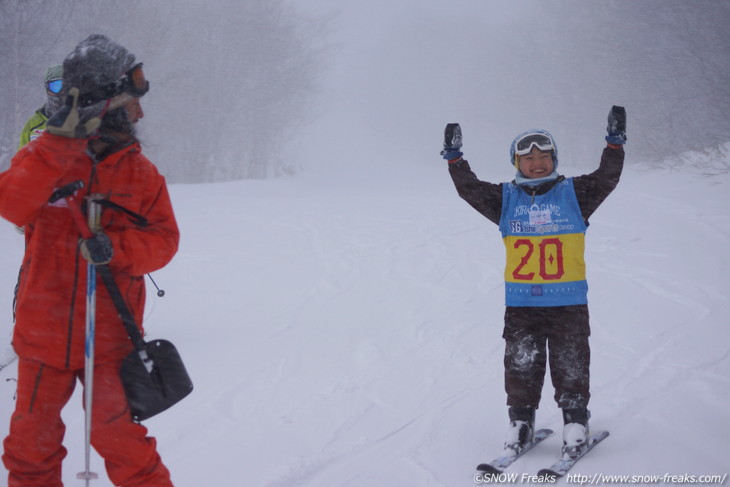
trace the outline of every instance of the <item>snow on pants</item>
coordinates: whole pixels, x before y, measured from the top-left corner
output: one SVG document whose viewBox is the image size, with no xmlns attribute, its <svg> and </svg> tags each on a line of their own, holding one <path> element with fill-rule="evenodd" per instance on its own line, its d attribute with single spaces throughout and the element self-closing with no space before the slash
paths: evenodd
<svg viewBox="0 0 730 487">
<path fill-rule="evenodd" d="M 67 452 L 62 443 L 66 427 L 61 418 L 61 410 L 71 397 L 77 378 L 83 380 L 83 371 L 60 370 L 32 360 L 19 359 L 16 408 L 11 420 L 9 435 L 4 442 L 3 462 L 9 472 L 8 487 L 62 487 L 62 462 Z M 132 419 L 119 374 L 120 362 L 97 364 L 94 370 L 94 394 L 93 398 L 91 444 L 104 460 L 108 476 L 115 486 L 132 487 L 171 487 L 170 474 L 158 455 L 154 438 L 147 437 L 147 429 Z"/>
<path fill-rule="evenodd" d="M 588 338 L 590 333 L 588 305 L 575 305 L 556 307 L 506 307 L 503 337 L 506 341 L 504 362 L 505 368 L 505 386 L 508 406 L 537 408 L 540 402 L 546 367 L 548 362 L 555 394 L 554 398 L 560 408 L 578 408 L 587 406 L 590 398 L 589 384 L 590 351 Z"/>
</svg>

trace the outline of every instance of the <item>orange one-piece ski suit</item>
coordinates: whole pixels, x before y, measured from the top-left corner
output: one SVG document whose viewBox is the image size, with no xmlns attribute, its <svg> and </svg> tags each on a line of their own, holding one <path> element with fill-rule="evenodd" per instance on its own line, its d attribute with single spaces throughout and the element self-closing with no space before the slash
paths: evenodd
<svg viewBox="0 0 730 487">
<path fill-rule="evenodd" d="M 14 224 L 29 229 L 18 290 L 13 345 L 19 357 L 17 402 L 4 448 L 3 461 L 9 472 L 8 486 L 61 486 L 61 463 L 67 452 L 62 444 L 65 429 L 60 413 L 73 391 L 77 379 L 83 379 L 86 303 L 86 263 L 79 250 L 80 234 L 65 198 L 48 203 L 54 191 L 75 181 L 83 181 L 85 187 L 76 193 L 77 201 L 87 194 L 96 194 L 146 219 L 146 225 L 141 225 L 127 213 L 106 208 L 102 213 L 101 229 L 111 239 L 114 254 L 109 266 L 126 302 L 141 329 L 145 297 L 144 275 L 165 266 L 178 250 L 179 233 L 164 178 L 143 154 L 136 140 L 98 161 L 87 150 L 88 141 L 45 133 L 16 153 L 8 170 L 0 174 L 0 215 Z M 119 486 L 171 486 L 170 475 L 157 453 L 154 438 L 148 437 L 146 428 L 132 420 L 119 376 L 120 362 L 133 348 L 105 286 L 98 282 L 96 301 L 96 326 L 92 445 L 104 459 L 110 481 Z"/>
</svg>

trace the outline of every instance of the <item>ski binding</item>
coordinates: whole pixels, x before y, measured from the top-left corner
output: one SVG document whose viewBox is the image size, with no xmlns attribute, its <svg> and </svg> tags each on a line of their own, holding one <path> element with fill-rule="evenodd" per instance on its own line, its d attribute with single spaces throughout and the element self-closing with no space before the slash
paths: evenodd
<svg viewBox="0 0 730 487">
<path fill-rule="evenodd" d="M 535 432 L 533 442 L 526 446 L 519 454 L 511 453 L 506 453 L 496 458 L 492 462 L 479 464 L 476 468 L 479 471 L 488 474 L 493 474 L 497 475 L 503 473 L 504 469 L 505 469 L 523 455 L 540 443 L 554 434 L 554 431 L 550 429 L 540 429 Z"/>
<path fill-rule="evenodd" d="M 538 477 L 551 481 L 554 481 L 561 477 L 565 476 L 572 467 L 584 456 L 600 442 L 609 436 L 609 431 L 597 431 L 590 434 L 590 441 L 586 449 L 580 453 L 577 457 L 569 459 L 562 458 L 554 463 L 551 467 L 539 470 Z"/>
</svg>

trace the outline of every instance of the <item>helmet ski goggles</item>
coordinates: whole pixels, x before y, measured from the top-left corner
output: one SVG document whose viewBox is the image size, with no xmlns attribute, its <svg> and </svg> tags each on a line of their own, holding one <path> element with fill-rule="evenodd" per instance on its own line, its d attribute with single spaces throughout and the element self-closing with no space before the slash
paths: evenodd
<svg viewBox="0 0 730 487">
<path fill-rule="evenodd" d="M 79 102 L 79 106 L 89 106 L 105 100 L 110 99 L 122 94 L 127 93 L 136 98 L 141 97 L 149 91 L 149 83 L 145 78 L 142 68 L 142 63 L 139 63 L 126 72 L 123 76 L 116 81 L 85 94 L 80 97 Z"/>
<path fill-rule="evenodd" d="M 515 142 L 515 154 L 520 156 L 527 154 L 531 151 L 533 146 L 537 147 L 540 151 L 551 151 L 555 149 L 552 139 L 547 135 L 540 133 L 528 133 Z"/>
<path fill-rule="evenodd" d="M 58 94 L 61 92 L 63 84 L 62 79 L 52 79 L 54 80 L 50 80 L 46 83 L 46 87 L 48 91 L 54 94 Z"/>
</svg>

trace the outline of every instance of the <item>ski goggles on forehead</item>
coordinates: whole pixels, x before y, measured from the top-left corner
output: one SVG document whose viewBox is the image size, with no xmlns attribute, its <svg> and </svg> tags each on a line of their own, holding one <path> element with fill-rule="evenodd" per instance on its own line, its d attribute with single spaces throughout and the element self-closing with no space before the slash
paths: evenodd
<svg viewBox="0 0 730 487">
<path fill-rule="evenodd" d="M 126 72 L 123 76 L 116 81 L 81 96 L 79 102 L 79 106 L 89 106 L 105 100 L 113 98 L 124 93 L 128 93 L 132 96 L 137 98 L 141 97 L 149 91 L 149 84 L 144 75 L 142 68 L 142 63 L 139 63 Z"/>
<path fill-rule="evenodd" d="M 51 93 L 58 94 L 60 93 L 63 86 L 63 84 L 62 79 L 55 79 L 53 80 L 49 80 L 46 84 L 47 90 L 51 92 Z"/>
<path fill-rule="evenodd" d="M 532 150 L 533 146 L 537 147 L 540 151 L 549 151 L 555 149 L 551 138 L 544 134 L 536 133 L 532 133 L 524 136 L 517 141 L 515 145 L 515 153 L 518 155 L 523 155 L 527 154 Z"/>
</svg>

